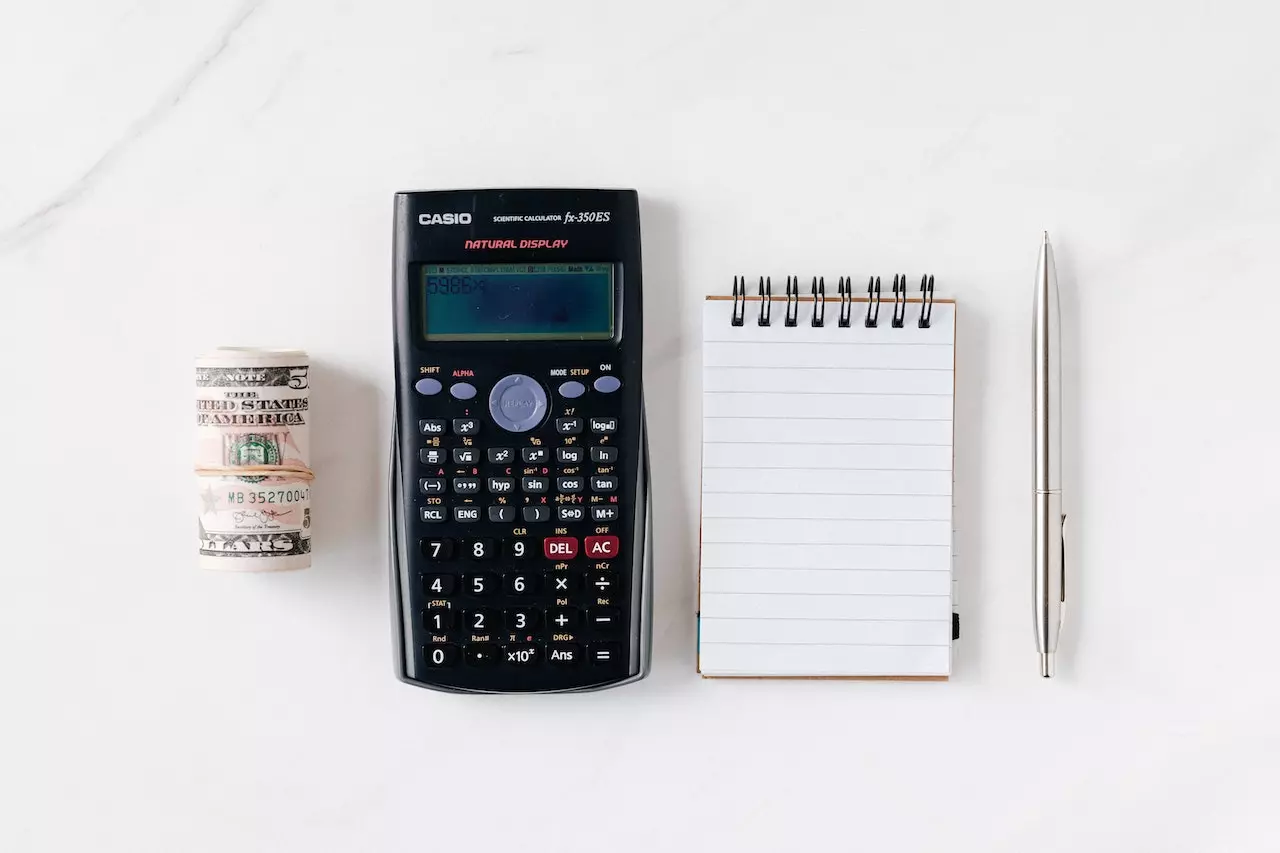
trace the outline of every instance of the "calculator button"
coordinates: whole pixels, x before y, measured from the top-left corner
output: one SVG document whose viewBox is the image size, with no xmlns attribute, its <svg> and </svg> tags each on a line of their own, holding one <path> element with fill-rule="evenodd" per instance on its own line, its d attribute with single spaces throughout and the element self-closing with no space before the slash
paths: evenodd
<svg viewBox="0 0 1280 853">
<path fill-rule="evenodd" d="M 574 630 L 580 622 L 580 611 L 574 607 L 554 607 L 547 610 L 546 614 L 549 630 L 562 632 Z"/>
<path fill-rule="evenodd" d="M 618 447 L 611 447 L 595 446 L 590 449 L 592 461 L 601 464 L 609 464 L 616 461 L 618 454 Z"/>
<path fill-rule="evenodd" d="M 446 453 L 443 449 L 433 448 L 424 448 L 419 451 L 419 456 L 420 460 L 423 464 L 434 465 L 443 465 L 446 459 Z"/>
<path fill-rule="evenodd" d="M 590 645 L 588 652 L 588 659 L 594 664 L 608 664 L 617 661 L 621 655 L 621 648 L 619 643 L 594 643 Z"/>
<path fill-rule="evenodd" d="M 578 541 L 576 537 L 548 537 L 543 540 L 544 558 L 551 560 L 562 560 L 571 559 L 577 556 L 578 548 Z"/>
<path fill-rule="evenodd" d="M 445 561 L 451 559 L 454 554 L 454 541 L 446 538 L 422 539 L 420 545 L 423 556 L 432 561 Z"/>
<path fill-rule="evenodd" d="M 465 611 L 463 621 L 463 629 L 475 633 L 483 633 L 498 630 L 501 626 L 498 612 L 488 608 Z"/>
<path fill-rule="evenodd" d="M 442 478 L 419 478 L 419 485 L 420 491 L 424 494 L 439 494 L 444 492 L 445 488 L 445 480 Z"/>
<path fill-rule="evenodd" d="M 476 396 L 477 390 L 474 385 L 464 382 L 459 382 L 451 385 L 450 390 L 451 396 L 459 400 L 470 400 Z"/>
<path fill-rule="evenodd" d="M 549 506 L 540 506 L 526 506 L 522 508 L 522 517 L 525 522 L 544 522 L 549 520 L 551 516 L 551 510 Z"/>
<path fill-rule="evenodd" d="M 533 540 L 523 539 L 515 539 L 507 542 L 505 546 L 506 555 L 514 559 L 524 559 L 534 556 L 533 549 L 529 543 Z"/>
<path fill-rule="evenodd" d="M 427 611 L 424 615 L 424 621 L 427 631 L 446 632 L 454 627 L 456 620 L 456 611 L 443 608 L 438 608 Z"/>
<path fill-rule="evenodd" d="M 504 590 L 508 595 L 528 595 L 536 591 L 539 579 L 536 575 L 525 573 L 509 573 L 503 576 Z"/>
<path fill-rule="evenodd" d="M 485 596 L 494 593 L 497 588 L 497 577 L 489 573 L 479 573 L 465 576 L 463 587 L 466 594 L 476 596 Z"/>
<path fill-rule="evenodd" d="M 521 487 L 523 492 L 528 493 L 546 493 L 549 488 L 549 479 L 537 477 L 523 477 L 521 480 Z"/>
<path fill-rule="evenodd" d="M 516 510 L 515 506 L 495 505 L 488 508 L 488 517 L 490 522 L 513 522 L 516 517 Z"/>
<path fill-rule="evenodd" d="M 567 666 L 574 665 L 580 662 L 582 655 L 582 649 L 580 645 L 572 643 L 555 643 L 549 645 L 547 651 L 547 659 L 550 664 Z"/>
<path fill-rule="evenodd" d="M 617 377 L 610 375 L 602 375 L 595 380 L 593 384 L 594 389 L 601 393 L 612 393 L 616 391 L 620 388 L 622 383 Z"/>
<path fill-rule="evenodd" d="M 530 643 L 523 644 L 511 644 L 504 646 L 503 650 L 505 662 L 510 665 L 525 666 L 537 663 L 539 656 L 539 649 L 537 645 Z"/>
<path fill-rule="evenodd" d="M 453 508 L 454 520 L 461 523 L 478 522 L 480 519 L 480 509 L 476 506 L 457 506 Z"/>
<path fill-rule="evenodd" d="M 496 464 L 510 464 L 514 459 L 514 450 L 511 448 L 488 448 L 487 453 L 488 462 Z"/>
<path fill-rule="evenodd" d="M 610 417 L 606 418 L 590 418 L 590 428 L 592 433 L 605 435 L 615 433 L 618 427 L 618 422 L 616 417 Z"/>
<path fill-rule="evenodd" d="M 596 475 L 591 477 L 591 485 L 592 491 L 599 492 L 612 492 L 616 490 L 617 486 L 617 478 L 613 476 L 601 475 Z"/>
<path fill-rule="evenodd" d="M 560 493 L 577 493 L 583 491 L 584 485 L 584 481 L 582 477 L 576 476 L 571 477 L 561 477 L 557 479 L 557 488 Z"/>
<path fill-rule="evenodd" d="M 471 477 L 458 477 L 453 479 L 453 491 L 457 494 L 469 495 L 478 493 L 480 490 L 480 482 L 479 478 Z"/>
<path fill-rule="evenodd" d="M 591 515 L 593 521 L 615 521 L 619 516 L 619 508 L 615 505 L 604 505 L 602 506 L 595 506 L 591 507 Z"/>
<path fill-rule="evenodd" d="M 424 507 L 420 508 L 420 517 L 423 522 L 430 523 L 437 523 L 446 521 L 446 513 L 444 507 L 434 506 L 429 507 Z"/>
<path fill-rule="evenodd" d="M 579 417 L 567 417 L 565 418 L 557 418 L 555 422 L 555 426 L 557 433 L 564 435 L 572 435 L 581 433 L 583 428 L 583 420 Z"/>
<path fill-rule="evenodd" d="M 509 494 L 513 492 L 515 483 L 514 478 L 493 477 L 487 478 L 487 488 L 490 493 L 497 494 Z"/>
<path fill-rule="evenodd" d="M 589 536 L 584 539 L 584 548 L 585 556 L 589 559 L 611 559 L 617 556 L 619 551 L 619 540 L 617 536 Z"/>
<path fill-rule="evenodd" d="M 420 433 L 424 435 L 442 435 L 445 433 L 446 423 L 444 419 L 419 419 L 418 424 Z"/>
<path fill-rule="evenodd" d="M 452 420 L 452 429 L 454 434 L 461 436 L 472 436 L 478 434 L 480 427 L 479 419 L 471 418 L 460 418 Z"/>
<path fill-rule="evenodd" d="M 549 452 L 547 448 L 543 447 L 526 447 L 521 449 L 522 460 L 527 463 L 544 463 L 548 460 Z"/>
<path fill-rule="evenodd" d="M 579 577 L 576 572 L 550 572 L 546 576 L 548 590 L 552 595 L 561 596 L 576 591 L 579 587 Z"/>
<path fill-rule="evenodd" d="M 561 464 L 580 464 L 584 458 L 584 448 L 576 446 L 574 447 L 561 447 L 557 448 L 557 462 Z"/>
<path fill-rule="evenodd" d="M 494 558 L 497 552 L 497 540 L 489 538 L 467 539 L 464 544 L 464 555 L 470 559 L 479 560 L 486 560 Z"/>
<path fill-rule="evenodd" d="M 575 505 L 562 505 L 557 508 L 557 519 L 561 521 L 579 521 L 584 520 L 586 513 L 584 507 Z"/>
<path fill-rule="evenodd" d="M 431 396 L 439 393 L 442 389 L 442 385 L 440 381 L 429 377 L 425 377 L 418 380 L 415 384 L 415 390 L 420 394 L 427 396 Z"/>
<path fill-rule="evenodd" d="M 602 630 L 607 630 L 615 628 L 619 625 L 621 618 L 620 612 L 617 608 L 607 607 L 596 607 L 588 611 L 588 622 L 593 627 Z"/>
<path fill-rule="evenodd" d="M 561 397 L 571 399 L 575 399 L 582 396 L 586 392 L 586 388 L 581 382 L 573 381 L 568 381 L 561 384 L 557 390 Z"/>
<path fill-rule="evenodd" d="M 473 643 L 465 646 L 463 652 L 464 661 L 469 665 L 478 666 L 486 666 L 498 663 L 500 649 L 497 645 L 489 643 Z"/>
<path fill-rule="evenodd" d="M 592 573 L 587 575 L 587 587 L 594 595 L 603 596 L 608 596 L 612 591 L 617 581 L 616 575 L 609 573 Z"/>
<path fill-rule="evenodd" d="M 450 644 L 439 644 L 424 647 L 424 657 L 427 666 L 435 668 L 452 666 L 457 662 L 458 656 L 457 646 Z"/>
<path fill-rule="evenodd" d="M 540 383 L 531 377 L 521 374 L 511 374 L 500 379 L 492 388 L 489 397 L 489 412 L 494 421 L 501 427 L 511 432 L 522 433 L 535 428 L 541 423 L 547 409 L 547 395 Z"/>
<path fill-rule="evenodd" d="M 454 448 L 452 451 L 452 459 L 454 464 L 463 465 L 475 465 L 478 461 L 479 451 L 475 448 Z"/>
<path fill-rule="evenodd" d="M 532 630 L 537 626 L 540 615 L 538 609 L 528 608 L 515 608 L 506 610 L 504 614 L 507 630 L 514 631 Z"/>
<path fill-rule="evenodd" d="M 427 595 L 433 597 L 448 597 L 455 592 L 457 585 L 457 579 L 454 575 L 429 574 L 424 577 L 424 588 Z"/>
</svg>

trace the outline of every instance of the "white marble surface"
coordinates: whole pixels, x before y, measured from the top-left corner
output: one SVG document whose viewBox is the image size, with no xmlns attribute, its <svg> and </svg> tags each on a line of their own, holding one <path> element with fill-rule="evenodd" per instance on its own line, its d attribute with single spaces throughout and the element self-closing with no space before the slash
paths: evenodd
<svg viewBox="0 0 1280 853">
<path fill-rule="evenodd" d="M 1276 851 L 1280 764 L 1276 433 L 1280 128 L 1276 6 L 1263 3 L 843 3 L 41 2 L 0 4 L 0 348 L 5 366 L 0 424 L 0 850 L 23 851 L 671 850 Z M 658 513 L 655 668 L 644 683 L 584 697 L 465 698 L 413 690 L 392 678 L 384 541 L 384 473 L 391 385 L 389 291 L 391 195 L 396 190 L 480 185 L 634 185 L 644 198 L 648 381 Z M 887 274 L 928 270 L 961 302 L 956 480 L 965 635 L 950 685 L 703 682 L 693 672 L 700 299 L 740 273 Z M 214 344 L 305 346 L 316 358 L 317 558 L 309 572 L 251 577 L 201 573 L 193 566 L 190 397 L 192 354 Z M 1067 315 L 1072 613 L 1059 680 L 1035 678 L 1028 571 L 1030 281 L 1040 228 L 1055 235 Z"/>
</svg>

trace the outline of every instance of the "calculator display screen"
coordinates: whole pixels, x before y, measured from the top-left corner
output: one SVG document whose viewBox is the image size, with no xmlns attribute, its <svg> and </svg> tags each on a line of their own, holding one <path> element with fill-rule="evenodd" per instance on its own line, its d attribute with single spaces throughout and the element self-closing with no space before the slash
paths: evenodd
<svg viewBox="0 0 1280 853">
<path fill-rule="evenodd" d="M 424 264 L 421 269 L 423 332 L 426 341 L 536 340 L 605 340 L 613 338 L 615 321 L 614 264 L 604 263 L 560 263 L 556 264 Z"/>
</svg>

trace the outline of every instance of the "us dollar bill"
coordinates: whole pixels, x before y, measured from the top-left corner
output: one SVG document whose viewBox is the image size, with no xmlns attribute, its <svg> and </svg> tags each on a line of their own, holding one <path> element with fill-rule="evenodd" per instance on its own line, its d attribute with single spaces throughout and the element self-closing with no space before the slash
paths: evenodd
<svg viewBox="0 0 1280 853">
<path fill-rule="evenodd" d="M 196 465 L 199 499 L 199 566 L 212 570 L 269 571 L 309 567 L 311 559 L 311 496 L 309 411 L 309 359 L 303 351 L 225 348 L 198 357 L 196 364 Z"/>
</svg>

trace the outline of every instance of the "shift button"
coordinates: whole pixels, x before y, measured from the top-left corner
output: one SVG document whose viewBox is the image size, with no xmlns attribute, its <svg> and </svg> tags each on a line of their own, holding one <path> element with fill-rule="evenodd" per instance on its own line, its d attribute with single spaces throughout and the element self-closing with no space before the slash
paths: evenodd
<svg viewBox="0 0 1280 853">
<path fill-rule="evenodd" d="M 415 390 L 419 393 L 425 396 L 431 396 L 439 393 L 442 389 L 442 385 L 440 381 L 429 377 L 425 377 L 418 380 L 415 385 Z"/>
</svg>

